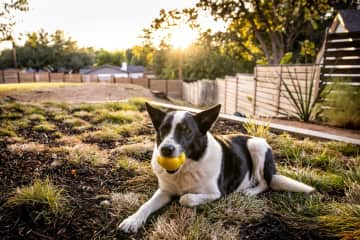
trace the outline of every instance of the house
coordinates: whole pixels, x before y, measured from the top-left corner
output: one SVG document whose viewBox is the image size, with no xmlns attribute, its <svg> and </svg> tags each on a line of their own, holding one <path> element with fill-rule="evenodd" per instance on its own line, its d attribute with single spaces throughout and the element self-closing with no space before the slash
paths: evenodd
<svg viewBox="0 0 360 240">
<path fill-rule="evenodd" d="M 330 27 L 329 28 L 329 33 L 334 33 L 351 32 L 355 32 L 360 31 L 360 10 L 354 9 L 349 9 L 345 10 L 340 10 L 334 19 Z"/>
<path fill-rule="evenodd" d="M 325 82 L 339 81 L 350 81 L 352 85 L 360 85 L 360 10 L 354 9 L 348 9 L 344 10 L 340 10 L 335 17 L 332 23 L 325 34 L 324 42 L 316 58 L 316 64 L 320 64 L 321 68 L 320 79 Z"/>
<path fill-rule="evenodd" d="M 144 73 L 145 69 L 143 66 L 138 66 L 128 65 L 124 62 L 121 67 L 119 66 L 108 65 L 108 64 L 100 66 L 95 68 L 89 69 L 80 69 L 80 73 L 84 75 L 84 79 L 86 82 L 89 78 L 90 80 L 90 75 L 97 75 L 97 78 L 101 81 L 111 81 L 113 77 L 118 78 L 131 78 L 136 79 L 144 77 Z M 89 75 L 89 77 L 86 76 Z"/>
</svg>

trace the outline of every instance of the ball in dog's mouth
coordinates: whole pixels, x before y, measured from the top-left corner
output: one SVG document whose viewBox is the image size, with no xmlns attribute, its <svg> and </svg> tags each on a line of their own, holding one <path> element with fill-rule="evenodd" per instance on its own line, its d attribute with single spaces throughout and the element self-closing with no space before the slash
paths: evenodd
<svg viewBox="0 0 360 240">
<path fill-rule="evenodd" d="M 157 159 L 158 162 L 160 166 L 161 166 L 168 171 L 167 172 L 171 174 L 176 172 L 185 161 L 186 160 L 186 156 L 185 153 L 181 153 L 181 154 L 175 157 L 166 157 L 159 155 Z"/>
</svg>

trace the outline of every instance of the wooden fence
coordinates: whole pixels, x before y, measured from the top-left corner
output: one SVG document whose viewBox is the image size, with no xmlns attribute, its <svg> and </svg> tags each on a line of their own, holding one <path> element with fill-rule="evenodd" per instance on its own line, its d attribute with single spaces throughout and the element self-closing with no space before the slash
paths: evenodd
<svg viewBox="0 0 360 240">
<path fill-rule="evenodd" d="M 152 90 L 157 91 L 163 92 L 167 95 L 174 98 L 182 98 L 182 81 L 178 80 L 165 80 L 157 79 L 139 78 L 135 79 L 131 78 L 119 78 L 112 76 L 107 80 L 99 79 L 98 75 L 67 74 L 61 73 L 50 73 L 46 72 L 32 73 L 22 72 L 18 70 L 4 70 L 0 72 L 0 84 L 17 83 L 45 82 L 82 82 L 86 83 L 97 82 L 109 83 L 122 84 L 132 84 L 139 85 Z"/>
<path fill-rule="evenodd" d="M 246 74 L 238 74 L 235 76 L 228 76 L 223 79 L 216 79 L 215 81 L 203 80 L 189 83 L 183 82 L 183 99 L 195 105 L 209 105 L 217 103 L 222 104 L 222 113 L 233 114 L 237 112 L 246 115 L 250 115 L 272 117 L 276 117 L 293 115 L 295 111 L 294 105 L 291 100 L 286 88 L 291 91 L 296 99 L 301 96 L 296 94 L 295 88 L 300 89 L 302 95 L 305 95 L 305 89 L 309 89 L 310 85 L 310 81 L 314 81 L 312 89 L 312 101 L 317 94 L 319 82 L 320 68 L 318 65 L 280 65 L 276 66 L 255 66 L 254 75 Z M 203 87 L 207 85 L 212 85 L 212 87 Z"/>
</svg>

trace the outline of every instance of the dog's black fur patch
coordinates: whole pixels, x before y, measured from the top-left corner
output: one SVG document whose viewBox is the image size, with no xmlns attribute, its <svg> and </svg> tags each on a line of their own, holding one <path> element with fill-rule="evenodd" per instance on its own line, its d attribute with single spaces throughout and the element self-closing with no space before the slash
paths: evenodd
<svg viewBox="0 0 360 240">
<path fill-rule="evenodd" d="M 247 172 L 249 172 L 249 178 L 251 178 L 252 169 L 253 165 L 250 153 L 247 147 L 247 142 L 250 137 L 241 135 L 233 135 L 235 136 L 223 137 L 217 136 L 216 139 L 220 144 L 222 148 L 223 153 L 220 174 L 218 178 L 218 186 L 220 190 L 222 195 L 228 194 L 236 190 L 243 180 Z"/>
<path fill-rule="evenodd" d="M 270 149 L 268 149 L 265 155 L 264 170 L 264 177 L 269 187 L 272 179 L 272 177 L 275 173 L 276 175 L 276 170 L 275 163 L 273 157 L 272 150 Z"/>
</svg>

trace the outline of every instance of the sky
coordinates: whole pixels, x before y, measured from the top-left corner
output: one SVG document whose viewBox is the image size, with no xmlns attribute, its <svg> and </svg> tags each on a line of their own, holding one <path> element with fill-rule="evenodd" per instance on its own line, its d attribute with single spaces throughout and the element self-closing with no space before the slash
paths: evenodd
<svg viewBox="0 0 360 240">
<path fill-rule="evenodd" d="M 91 46 L 97 49 L 102 48 L 109 50 L 123 49 L 142 43 L 138 37 L 142 32 L 143 28 L 149 27 L 153 19 L 159 16 L 160 9 L 170 10 L 176 8 L 180 9 L 194 6 L 197 0 L 130 0 L 132 1 L 119 0 L 29 0 L 29 11 L 17 15 L 18 22 L 15 28 L 15 34 L 37 31 L 43 29 L 48 32 L 53 32 L 58 29 L 62 30 L 69 36 L 76 40 L 81 47 Z M 182 34 L 181 30 L 176 34 L 181 36 L 185 42 L 193 40 L 194 34 L 188 31 Z M 205 20 L 202 20 L 203 24 L 211 26 L 214 22 L 209 22 L 210 17 Z"/>
</svg>

